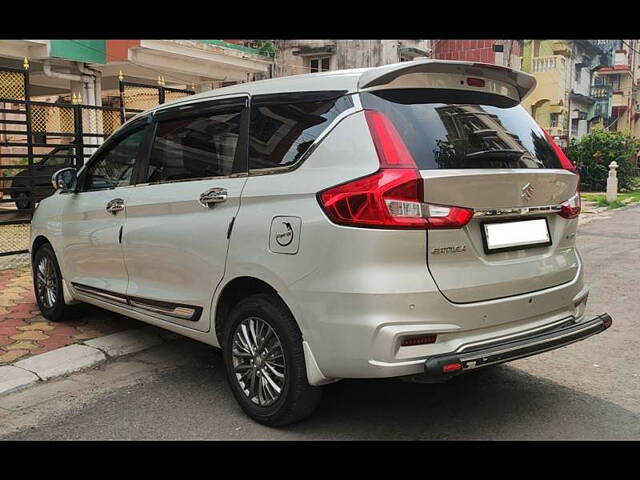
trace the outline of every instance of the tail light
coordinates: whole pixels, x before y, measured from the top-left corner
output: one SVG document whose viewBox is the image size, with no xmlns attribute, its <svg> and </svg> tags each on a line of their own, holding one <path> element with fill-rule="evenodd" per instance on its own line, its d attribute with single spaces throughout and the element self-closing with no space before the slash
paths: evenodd
<svg viewBox="0 0 640 480">
<path fill-rule="evenodd" d="M 392 122 L 382 113 L 366 109 L 365 115 L 378 157 L 381 168 L 373 174 L 318 192 L 319 203 L 331 221 L 340 225 L 377 228 L 424 229 L 431 228 L 461 228 L 469 222 L 473 215 L 473 210 L 458 207 L 430 205 L 423 201 L 423 182 L 414 160 Z"/>
<path fill-rule="evenodd" d="M 581 211 L 581 200 L 579 191 L 577 191 L 575 195 L 566 201 L 561 206 L 560 215 L 565 218 L 570 219 L 578 217 Z M 560 161 L 562 168 L 571 172 L 577 175 L 579 175 L 576 168 L 549 134 L 543 129 L 544 134 L 548 142 L 554 150 Z"/>
<path fill-rule="evenodd" d="M 575 218 L 580 214 L 581 208 L 581 200 L 579 192 L 576 192 L 576 194 L 561 205 L 561 209 L 559 213 L 561 216 L 568 219 Z"/>
</svg>

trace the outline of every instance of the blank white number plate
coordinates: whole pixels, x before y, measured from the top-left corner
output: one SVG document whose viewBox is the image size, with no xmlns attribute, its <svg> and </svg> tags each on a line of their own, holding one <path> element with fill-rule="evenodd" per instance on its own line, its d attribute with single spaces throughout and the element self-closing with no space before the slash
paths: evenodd
<svg viewBox="0 0 640 480">
<path fill-rule="evenodd" d="M 551 244 L 546 219 L 535 219 L 531 220 L 497 223 L 484 223 L 487 251 L 518 247 L 533 246 L 540 244 Z"/>
</svg>

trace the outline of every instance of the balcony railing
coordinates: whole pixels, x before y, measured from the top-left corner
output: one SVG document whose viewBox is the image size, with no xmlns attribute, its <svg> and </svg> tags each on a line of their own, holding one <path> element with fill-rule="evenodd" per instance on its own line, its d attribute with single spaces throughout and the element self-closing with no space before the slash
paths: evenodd
<svg viewBox="0 0 640 480">
<path fill-rule="evenodd" d="M 532 60 L 532 71 L 535 73 L 549 72 L 564 68 L 566 63 L 565 57 L 556 55 L 558 56 L 539 57 Z"/>
<path fill-rule="evenodd" d="M 591 96 L 597 99 L 610 97 L 612 93 L 612 85 L 600 84 L 602 85 L 592 85 L 591 90 Z"/>
</svg>

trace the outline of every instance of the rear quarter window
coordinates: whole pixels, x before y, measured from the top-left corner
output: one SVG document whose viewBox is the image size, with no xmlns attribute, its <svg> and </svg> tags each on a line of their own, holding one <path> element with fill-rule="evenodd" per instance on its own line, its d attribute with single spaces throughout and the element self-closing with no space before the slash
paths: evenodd
<svg viewBox="0 0 640 480">
<path fill-rule="evenodd" d="M 249 133 L 249 170 L 255 172 L 266 172 L 270 170 L 290 167 L 298 163 L 317 139 L 340 113 L 353 106 L 350 96 L 339 94 L 330 95 L 325 92 L 306 92 L 302 94 L 293 94 L 289 97 L 280 95 L 253 97 L 251 111 Z"/>
<path fill-rule="evenodd" d="M 560 161 L 546 139 L 543 131 L 521 105 L 507 104 L 497 97 L 494 102 L 488 94 L 478 98 L 479 103 L 473 103 L 474 98 L 467 93 L 463 95 L 445 91 L 431 92 L 408 89 L 361 93 L 363 108 L 376 110 L 388 116 L 395 126 L 413 157 L 419 169 L 515 168 L 523 169 L 540 168 L 562 168 Z"/>
</svg>

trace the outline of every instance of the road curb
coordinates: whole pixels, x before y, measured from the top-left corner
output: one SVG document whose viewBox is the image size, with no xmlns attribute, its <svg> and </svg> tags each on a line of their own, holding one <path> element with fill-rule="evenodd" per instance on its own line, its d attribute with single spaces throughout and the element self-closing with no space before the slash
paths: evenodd
<svg viewBox="0 0 640 480">
<path fill-rule="evenodd" d="M 128 330 L 85 341 L 83 345 L 98 349 L 108 357 L 113 358 L 141 351 L 163 343 L 161 336 L 156 333 L 142 329 L 138 330 Z"/>
<path fill-rule="evenodd" d="M 39 381 L 39 377 L 33 373 L 12 365 L 7 365 L 5 366 L 0 366 L 0 395 L 7 394 L 27 387 Z"/>
<path fill-rule="evenodd" d="M 181 336 L 166 336 L 145 327 L 123 331 L 70 345 L 37 355 L 6 365 L 0 366 L 0 396 L 21 390 L 41 382 L 57 378 L 101 364 L 105 361 L 145 350 L 180 337 Z"/>
</svg>

